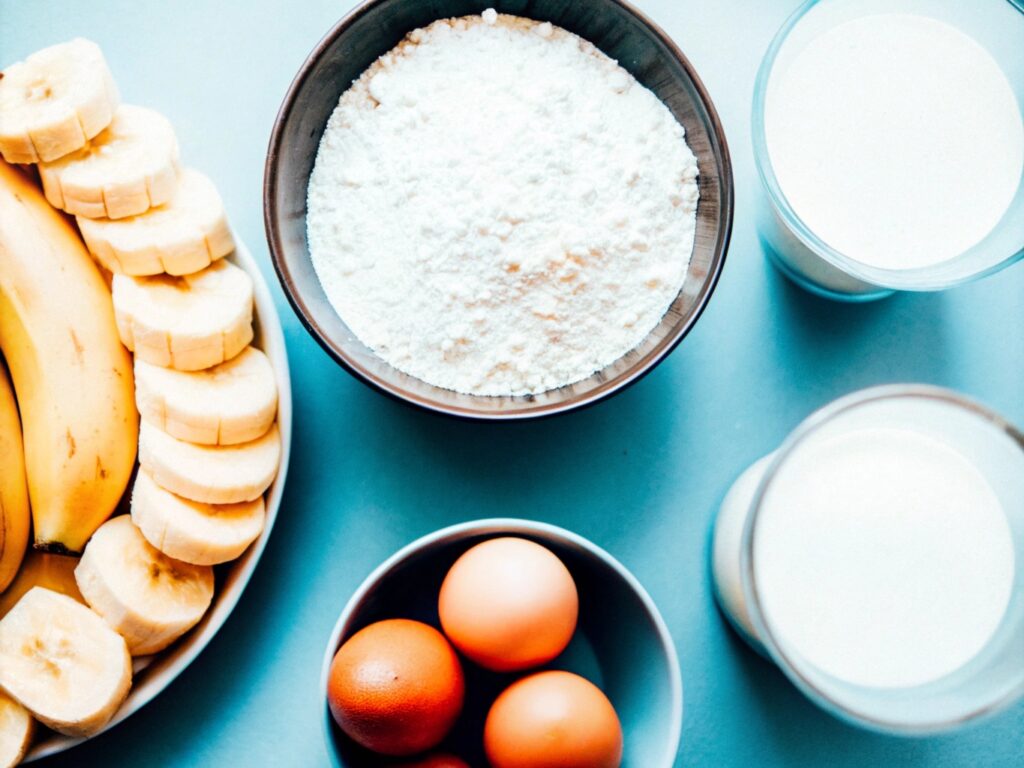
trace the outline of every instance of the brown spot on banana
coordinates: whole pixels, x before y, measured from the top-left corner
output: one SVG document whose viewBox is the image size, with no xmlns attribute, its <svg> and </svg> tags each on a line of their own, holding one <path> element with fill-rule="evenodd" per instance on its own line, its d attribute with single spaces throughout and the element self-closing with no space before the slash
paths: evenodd
<svg viewBox="0 0 1024 768">
<path fill-rule="evenodd" d="M 108 471 L 103 465 L 100 456 L 96 456 L 96 470 L 95 475 L 96 479 L 106 479 L 108 475 Z"/>
<path fill-rule="evenodd" d="M 84 362 L 84 347 L 81 343 L 74 330 L 75 329 L 69 329 L 69 331 L 75 352 L 76 363 L 81 366 Z"/>
<path fill-rule="evenodd" d="M 76 443 L 74 437 L 71 432 L 69 427 L 66 431 L 65 439 L 67 443 L 68 449 L 68 457 L 69 459 L 73 458 L 76 452 Z"/>
</svg>

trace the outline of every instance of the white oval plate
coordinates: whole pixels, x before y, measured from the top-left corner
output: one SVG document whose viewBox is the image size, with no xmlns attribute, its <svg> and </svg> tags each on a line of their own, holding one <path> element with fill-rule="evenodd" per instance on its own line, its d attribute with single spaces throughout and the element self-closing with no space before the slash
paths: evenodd
<svg viewBox="0 0 1024 768">
<path fill-rule="evenodd" d="M 288 467 L 292 432 L 292 406 L 290 376 L 282 327 L 269 290 L 250 251 L 235 234 L 236 251 L 229 259 L 252 277 L 254 285 L 255 320 L 254 327 L 256 335 L 253 343 L 266 353 L 275 371 L 279 393 L 278 422 L 282 443 L 281 461 L 278 473 L 266 496 L 266 525 L 261 535 L 238 559 L 217 568 L 225 570 L 218 574 L 218 589 L 211 607 L 199 624 L 169 649 L 158 655 L 134 659 L 134 678 L 131 691 L 119 710 L 100 733 L 109 730 L 140 709 L 168 686 L 202 651 L 224 623 L 236 605 L 260 558 L 272 529 L 279 509 Z M 66 751 L 87 739 L 48 734 L 34 745 L 24 762 L 30 762 Z"/>
</svg>

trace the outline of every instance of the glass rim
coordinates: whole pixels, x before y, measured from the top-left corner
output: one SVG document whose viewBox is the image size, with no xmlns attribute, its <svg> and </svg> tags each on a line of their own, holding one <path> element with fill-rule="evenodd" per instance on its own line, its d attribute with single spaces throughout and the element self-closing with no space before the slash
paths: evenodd
<svg viewBox="0 0 1024 768">
<path fill-rule="evenodd" d="M 754 566 L 754 541 L 757 523 L 767 490 L 788 458 L 810 437 L 839 417 L 867 405 L 903 399 L 936 401 L 950 405 L 996 428 L 1013 440 L 1020 452 L 1024 454 L 1024 434 L 996 412 L 969 397 L 943 387 L 921 384 L 889 384 L 860 390 L 841 397 L 816 410 L 796 427 L 773 454 L 755 491 L 744 526 L 740 551 L 741 581 L 750 619 L 761 644 L 772 660 L 795 685 L 818 705 L 848 721 L 883 732 L 907 735 L 925 735 L 947 731 L 1005 709 L 1024 695 L 1024 678 L 1006 693 L 968 711 L 949 718 L 914 724 L 878 717 L 847 705 L 825 691 L 806 670 L 814 666 L 796 660 L 774 633 L 763 609 Z"/>
<path fill-rule="evenodd" d="M 832 266 L 853 277 L 881 289 L 927 291 L 943 290 L 991 275 L 1024 258 L 1024 243 L 1014 252 L 980 269 L 951 277 L 937 277 L 937 272 L 980 247 L 980 242 L 951 259 L 936 264 L 904 269 L 894 269 L 867 265 L 837 250 L 820 238 L 799 216 L 785 195 L 774 171 L 767 145 L 765 119 L 768 86 L 778 55 L 791 33 L 809 11 L 820 4 L 837 0 L 805 0 L 786 20 L 775 34 L 760 63 L 755 82 L 751 116 L 751 134 L 755 164 L 762 185 L 773 207 L 789 230 L 800 243 Z M 1024 23 L 1024 0 L 994 0 L 1020 13 Z M 994 228 L 989 234 L 1002 226 L 1007 209 Z M 1024 104 L 1018 103 L 1018 108 L 1024 112 Z"/>
</svg>

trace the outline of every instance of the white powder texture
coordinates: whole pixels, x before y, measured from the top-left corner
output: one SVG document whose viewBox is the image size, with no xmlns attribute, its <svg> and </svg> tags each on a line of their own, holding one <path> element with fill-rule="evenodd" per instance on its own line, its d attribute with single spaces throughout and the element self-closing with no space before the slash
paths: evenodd
<svg viewBox="0 0 1024 768">
<path fill-rule="evenodd" d="M 481 16 L 438 21 L 413 33 L 368 69 L 343 95 L 323 134 L 308 190 L 308 239 L 313 265 L 330 303 L 353 332 L 389 364 L 432 385 L 469 394 L 498 396 L 536 394 L 584 379 L 634 349 L 656 327 L 683 285 L 693 245 L 698 197 L 696 161 L 677 122 L 663 103 L 590 43 L 556 26 L 488 11 Z"/>
</svg>

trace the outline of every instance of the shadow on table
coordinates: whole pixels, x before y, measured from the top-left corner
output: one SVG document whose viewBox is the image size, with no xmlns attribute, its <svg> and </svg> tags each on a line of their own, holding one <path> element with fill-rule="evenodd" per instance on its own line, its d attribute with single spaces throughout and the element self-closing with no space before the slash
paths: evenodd
<svg viewBox="0 0 1024 768">
<path fill-rule="evenodd" d="M 943 293 L 901 293 L 876 301 L 864 303 L 845 303 L 819 297 L 797 286 L 784 276 L 765 257 L 766 283 L 771 317 L 767 325 L 779 362 L 780 373 L 794 386 L 818 384 L 825 387 L 839 383 L 848 391 L 878 384 L 911 381 L 940 384 L 952 378 L 948 363 L 951 344 L 947 324 L 946 302 Z"/>
<path fill-rule="evenodd" d="M 1005 716 L 971 727 L 962 732 L 922 738 L 908 738 L 884 735 L 847 724 L 829 715 L 801 694 L 774 664 L 754 653 L 738 635 L 728 628 L 729 650 L 739 668 L 739 679 L 746 683 L 742 695 L 746 698 L 748 710 L 760 721 L 757 726 L 758 737 L 769 742 L 761 744 L 765 753 L 781 758 L 785 764 L 826 766 L 838 768 L 860 768 L 864 766 L 958 768 L 971 765 L 994 767 L 997 763 L 987 761 L 986 746 L 994 738 L 1012 738 L 1014 720 Z M 1009 768 L 1013 761 L 997 764 Z"/>
</svg>

